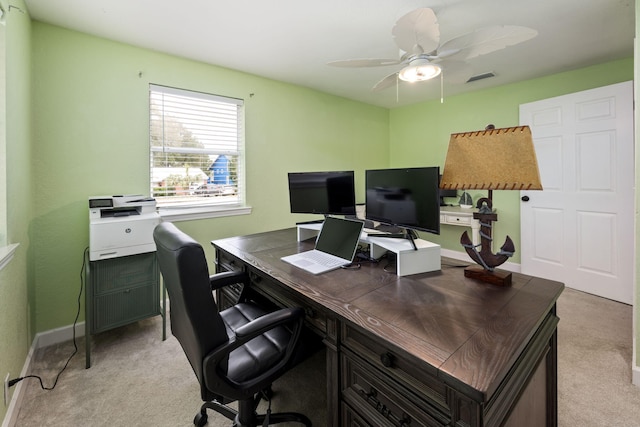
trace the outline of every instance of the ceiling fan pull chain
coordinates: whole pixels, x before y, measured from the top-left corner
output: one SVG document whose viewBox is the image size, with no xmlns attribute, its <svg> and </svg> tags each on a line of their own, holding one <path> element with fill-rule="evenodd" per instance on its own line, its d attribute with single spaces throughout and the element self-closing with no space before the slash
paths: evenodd
<svg viewBox="0 0 640 427">
<path fill-rule="evenodd" d="M 440 76 L 440 80 L 441 98 L 441 104 L 445 103 L 444 102 L 444 94 L 443 77 L 444 72 L 441 72 Z"/>
</svg>

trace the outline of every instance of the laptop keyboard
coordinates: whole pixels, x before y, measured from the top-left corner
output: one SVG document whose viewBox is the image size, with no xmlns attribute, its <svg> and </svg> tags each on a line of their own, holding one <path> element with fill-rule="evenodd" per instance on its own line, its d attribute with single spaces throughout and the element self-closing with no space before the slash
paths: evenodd
<svg viewBox="0 0 640 427">
<path fill-rule="evenodd" d="M 323 266 L 327 267 L 331 267 L 342 263 L 342 260 L 331 255 L 321 252 L 313 251 L 315 252 L 309 252 L 305 257 L 305 258 Z"/>
</svg>

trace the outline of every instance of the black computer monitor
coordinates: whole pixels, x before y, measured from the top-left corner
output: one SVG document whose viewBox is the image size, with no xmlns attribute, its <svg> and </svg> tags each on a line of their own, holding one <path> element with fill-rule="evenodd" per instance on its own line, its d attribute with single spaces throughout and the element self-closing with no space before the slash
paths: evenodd
<svg viewBox="0 0 640 427">
<path fill-rule="evenodd" d="M 440 233 L 439 167 L 420 167 L 416 168 L 409 168 L 366 170 L 366 209 L 365 214 L 367 219 L 389 225 L 406 229 L 425 231 L 436 234 Z"/>
<path fill-rule="evenodd" d="M 322 172 L 294 172 L 288 173 L 288 181 L 291 213 L 301 213 L 331 215 L 356 215 L 354 171 L 324 171 Z"/>
<path fill-rule="evenodd" d="M 447 206 L 444 200 L 444 197 L 456 198 L 457 196 L 457 190 L 455 189 L 439 189 L 439 192 L 440 206 Z M 439 183 L 442 179 L 442 175 L 441 174 L 439 177 Z"/>
</svg>

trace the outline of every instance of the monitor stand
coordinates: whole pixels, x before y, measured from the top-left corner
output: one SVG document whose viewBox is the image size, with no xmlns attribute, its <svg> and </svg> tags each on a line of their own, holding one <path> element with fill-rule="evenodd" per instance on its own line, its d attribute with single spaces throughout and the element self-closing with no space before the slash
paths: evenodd
<svg viewBox="0 0 640 427">
<path fill-rule="evenodd" d="M 370 257 L 378 259 L 388 252 L 392 252 L 396 254 L 396 275 L 401 276 L 441 270 L 441 246 L 415 237 L 415 231 L 413 239 L 407 238 L 404 233 L 391 233 L 394 234 L 402 234 L 402 238 L 411 241 L 413 247 L 409 247 L 405 242 L 400 242 L 398 237 L 389 239 L 389 234 L 383 232 L 380 226 L 376 229 L 381 233 L 373 233 L 365 232 L 361 238 L 361 242 L 369 245 L 370 249 Z M 300 242 L 312 238 L 316 238 L 322 226 L 320 222 L 310 224 L 297 225 L 297 240 Z M 394 231 L 403 231 L 395 229 Z"/>
<path fill-rule="evenodd" d="M 416 232 L 412 229 L 393 226 L 385 225 L 381 225 L 375 228 L 381 232 L 380 234 L 370 233 L 367 235 L 371 236 L 387 238 L 405 239 L 410 241 L 414 250 L 418 250 L 418 249 L 414 241 L 419 238 Z"/>
<path fill-rule="evenodd" d="M 323 214 L 323 219 L 310 220 L 308 221 L 296 222 L 296 225 L 315 224 L 322 224 L 327 217 L 328 216 L 330 216 L 326 214 Z"/>
<path fill-rule="evenodd" d="M 396 275 L 401 276 L 441 270 L 441 250 L 440 245 L 417 238 L 408 238 L 404 236 L 401 238 L 385 238 L 385 235 L 375 235 L 375 233 L 367 233 L 366 241 L 370 246 L 370 257 L 378 259 L 388 252 L 396 253 Z M 404 239 L 409 240 L 412 245 L 408 245 Z"/>
<path fill-rule="evenodd" d="M 312 220 L 308 221 L 296 222 L 296 225 L 315 224 L 320 224 L 324 222 L 324 219 L 320 219 L 318 220 Z"/>
</svg>

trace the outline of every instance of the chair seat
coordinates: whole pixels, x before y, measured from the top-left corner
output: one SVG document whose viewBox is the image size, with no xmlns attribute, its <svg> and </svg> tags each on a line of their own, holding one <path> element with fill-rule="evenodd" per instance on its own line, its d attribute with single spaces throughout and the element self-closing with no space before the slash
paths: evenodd
<svg viewBox="0 0 640 427">
<path fill-rule="evenodd" d="M 254 378 L 278 362 L 284 357 L 286 349 L 291 337 L 290 331 L 281 326 L 275 328 L 252 340 L 231 352 L 226 374 L 228 378 L 237 383 L 243 382 Z M 230 338 L 235 336 L 235 330 L 244 325 L 268 313 L 260 307 L 250 303 L 240 303 L 219 313 L 227 328 L 227 332 Z"/>
</svg>

